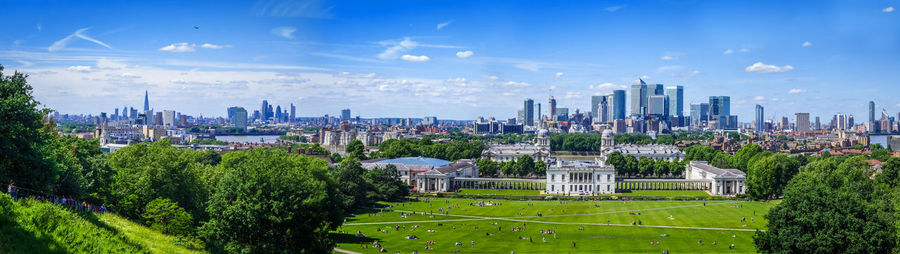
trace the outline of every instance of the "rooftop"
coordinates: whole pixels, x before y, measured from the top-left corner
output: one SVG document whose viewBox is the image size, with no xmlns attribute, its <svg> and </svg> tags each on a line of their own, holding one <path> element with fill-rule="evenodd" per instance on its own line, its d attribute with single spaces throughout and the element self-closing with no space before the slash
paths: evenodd
<svg viewBox="0 0 900 254">
<path fill-rule="evenodd" d="M 386 164 L 394 164 L 413 165 L 426 166 L 439 167 L 451 164 L 452 162 L 440 159 L 423 157 L 404 157 L 400 158 L 388 159 L 365 161 L 369 163 Z"/>
</svg>

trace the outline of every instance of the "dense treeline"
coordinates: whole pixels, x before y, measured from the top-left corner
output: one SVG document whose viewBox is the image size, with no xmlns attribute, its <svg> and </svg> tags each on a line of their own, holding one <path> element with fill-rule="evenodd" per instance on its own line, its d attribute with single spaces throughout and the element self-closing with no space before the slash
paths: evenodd
<svg viewBox="0 0 900 254">
<path fill-rule="evenodd" d="M 478 165 L 479 173 L 482 177 L 496 177 L 500 176 L 507 177 L 524 177 L 528 176 L 539 177 L 545 175 L 548 166 L 545 162 L 540 160 L 536 161 L 529 155 L 522 155 L 519 159 L 502 162 L 496 162 L 486 158 L 482 158 L 475 160 Z"/>
<path fill-rule="evenodd" d="M 459 141 L 476 141 L 491 142 L 505 144 L 511 144 L 534 141 L 536 134 L 530 133 L 519 134 L 513 133 L 488 135 L 480 136 L 467 134 L 457 130 L 451 132 L 448 134 L 440 134 L 428 135 L 425 137 L 432 139 L 437 139 L 446 138 Z"/>
<path fill-rule="evenodd" d="M 435 158 L 453 161 L 461 159 L 474 159 L 480 157 L 485 147 L 483 143 L 477 140 L 471 141 L 453 141 L 446 143 L 436 143 L 427 137 L 420 140 L 408 139 L 392 139 L 382 142 L 378 147 L 378 152 L 370 154 L 369 157 L 374 158 L 385 158 L 414 157 L 419 156 Z"/>
<path fill-rule="evenodd" d="M 4 76 L 0 73 L 0 121 L 0 183 L 14 182 L 16 187 L 40 191 L 46 194 L 106 206 L 113 212 L 162 232 L 187 238 L 187 243 L 214 252 L 256 253 L 260 252 L 329 253 L 333 246 L 327 232 L 340 226 L 346 215 L 371 206 L 374 202 L 401 199 L 408 194 L 408 186 L 399 181 L 396 168 L 365 170 L 353 157 L 331 168 L 324 160 L 308 156 L 288 153 L 283 149 L 258 149 L 221 155 L 212 151 L 203 152 L 173 147 L 169 140 L 134 144 L 110 154 L 103 153 L 97 140 L 86 141 L 73 137 L 56 135 L 52 119 L 44 120 L 49 110 L 39 110 L 23 75 Z M 441 150 L 459 149 L 455 156 L 470 156 L 471 152 L 464 151 L 469 143 L 438 145 L 417 143 L 419 151 L 428 154 Z M 19 221 L 20 214 L 10 214 L 0 210 L 3 220 Z M 480 142 L 473 149 L 480 155 Z M 71 226 L 59 225 L 59 229 L 68 230 Z"/>
<path fill-rule="evenodd" d="M 639 159 L 632 155 L 623 156 L 618 150 L 610 153 L 605 162 L 610 165 L 614 166 L 618 177 L 633 177 L 637 176 L 644 177 L 653 177 L 657 178 L 666 177 L 682 177 L 685 167 L 685 161 L 670 161 L 659 159 L 655 160 L 645 157 Z"/>
<path fill-rule="evenodd" d="M 688 140 L 711 140 L 714 136 L 712 132 L 699 132 L 677 131 L 671 134 L 658 134 L 656 139 L 651 138 L 651 136 L 641 133 L 620 133 L 613 136 L 615 144 L 635 144 L 639 145 L 654 144 L 674 145 L 677 141 Z M 597 133 L 570 133 L 568 134 L 561 133 L 557 134 L 552 134 L 550 138 L 552 151 L 598 151 L 602 148 L 601 145 L 602 135 Z"/>
</svg>

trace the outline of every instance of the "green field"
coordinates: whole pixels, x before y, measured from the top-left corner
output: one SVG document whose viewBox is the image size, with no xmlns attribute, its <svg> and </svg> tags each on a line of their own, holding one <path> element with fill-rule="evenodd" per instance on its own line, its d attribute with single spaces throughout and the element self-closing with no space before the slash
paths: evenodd
<svg viewBox="0 0 900 254">
<path fill-rule="evenodd" d="M 360 253 L 378 253 L 371 242 L 378 240 L 389 253 L 417 251 L 421 253 L 485 253 L 614 253 L 659 253 L 665 250 L 681 253 L 745 253 L 756 252 L 751 239 L 756 229 L 765 229 L 766 222 L 763 216 L 777 202 L 699 201 L 518 201 L 492 200 L 500 205 L 477 206 L 478 199 L 432 199 L 392 205 L 394 211 L 360 214 L 350 219 L 333 235 L 341 249 Z M 426 250 L 426 241 L 435 241 L 431 250 Z M 541 230 L 553 230 L 557 235 L 541 234 Z M 405 239 L 409 235 L 416 235 L 418 239 Z M 356 237 L 357 230 L 367 237 Z M 439 208 L 444 208 L 447 213 L 442 215 Z M 735 244 L 735 249 L 729 249 L 729 244 Z M 641 225 L 631 225 L 640 221 Z M 475 248 L 470 244 L 475 240 Z M 517 226 L 521 230 L 513 231 Z"/>
<path fill-rule="evenodd" d="M 461 189 L 457 192 L 460 194 L 479 195 L 502 195 L 525 196 L 539 196 L 541 195 L 540 191 L 536 190 L 518 190 L 496 189 Z"/>
<path fill-rule="evenodd" d="M 707 197 L 711 196 L 707 192 L 700 190 L 642 190 L 638 191 L 634 191 L 623 193 L 610 194 L 600 195 L 603 196 L 656 196 L 687 197 Z M 477 195 L 496 195 L 519 196 L 541 196 L 547 194 L 542 194 L 537 190 L 518 190 L 496 189 L 461 189 L 456 193 L 460 194 Z"/>
</svg>

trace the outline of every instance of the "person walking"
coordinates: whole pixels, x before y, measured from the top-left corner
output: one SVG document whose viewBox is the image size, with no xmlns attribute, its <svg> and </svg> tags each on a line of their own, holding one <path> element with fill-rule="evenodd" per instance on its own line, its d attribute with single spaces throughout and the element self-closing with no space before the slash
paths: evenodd
<svg viewBox="0 0 900 254">
<path fill-rule="evenodd" d="M 16 190 L 13 179 L 12 181 L 11 179 L 10 182 L 8 186 L 8 193 L 13 199 L 15 202 L 17 199 Z"/>
</svg>

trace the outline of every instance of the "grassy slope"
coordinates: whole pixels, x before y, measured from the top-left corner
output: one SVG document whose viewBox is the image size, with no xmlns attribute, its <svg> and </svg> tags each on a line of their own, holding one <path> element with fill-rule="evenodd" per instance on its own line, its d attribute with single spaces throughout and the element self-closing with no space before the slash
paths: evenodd
<svg viewBox="0 0 900 254">
<path fill-rule="evenodd" d="M 9 196 L 0 194 L 0 253 L 192 253 L 185 248 L 171 244 L 171 237 L 149 229 L 112 214 L 107 214 L 99 216 L 91 213 L 76 213 L 52 204 L 30 200 L 23 200 L 13 203 Z"/>
<path fill-rule="evenodd" d="M 564 252 L 589 253 L 632 253 L 637 252 L 658 253 L 664 250 L 693 253 L 701 251 L 707 253 L 723 252 L 746 253 L 755 251 L 752 241 L 753 232 L 691 229 L 657 228 L 634 226 L 606 226 L 607 220 L 611 224 L 628 224 L 639 219 L 646 225 L 745 229 L 765 229 L 766 221 L 761 217 L 778 202 L 765 203 L 757 202 L 707 201 L 705 207 L 703 201 L 632 201 L 624 202 L 610 201 L 596 202 L 500 201 L 504 205 L 489 207 L 475 207 L 467 205 L 474 200 L 458 199 L 438 199 L 430 202 L 416 202 L 395 206 L 395 210 L 424 211 L 437 211 L 438 206 L 446 207 L 458 204 L 461 208 L 450 208 L 450 215 L 463 215 L 497 217 L 507 217 L 507 219 L 460 220 L 470 218 L 437 215 L 431 216 L 413 215 L 403 219 L 398 212 L 384 213 L 380 216 L 359 215 L 349 221 L 341 230 L 352 234 L 358 230 L 367 235 L 370 239 L 359 239 L 352 236 L 336 234 L 340 248 L 367 253 L 375 253 L 374 249 L 364 249 L 359 246 L 360 241 L 379 239 L 391 253 L 417 250 L 421 253 L 439 253 L 452 252 L 459 249 L 461 253 L 483 253 L 492 252 L 507 253 L 513 250 L 517 253 L 541 253 Z M 557 231 L 559 239 L 553 239 L 552 235 L 546 235 L 546 244 L 541 239 L 540 229 L 552 229 Z M 433 251 L 424 251 L 425 240 L 436 240 Z M 522 225 L 527 220 L 527 229 L 520 232 L 511 232 L 513 227 Z M 405 227 L 398 231 L 392 227 L 403 221 L 414 222 L 400 225 Z M 534 215 L 540 211 L 545 217 L 508 218 Z M 369 225 L 352 225 L 352 223 L 395 222 Z M 406 240 L 405 235 L 417 235 L 419 240 Z M 413 221 L 458 220 L 437 222 L 415 222 Z M 628 213 L 633 210 L 641 210 L 640 215 Z M 737 249 L 729 250 L 728 245 L 733 243 Z M 463 242 L 464 246 L 456 247 L 454 242 Z M 577 248 L 571 248 L 572 241 L 577 242 Z M 408 230 L 415 225 L 421 226 L 413 231 Z M 472 240 L 476 241 L 476 248 L 471 248 Z M 703 239 L 704 245 L 698 245 L 698 239 Z M 388 229 L 379 233 L 376 228 Z M 532 237 L 531 241 L 518 239 Z M 661 243 L 651 246 L 651 241 Z M 718 245 L 713 246 L 712 241 L 718 241 Z M 429 234 L 429 228 L 437 231 Z M 546 215 L 566 215 L 555 217 Z"/>
</svg>

